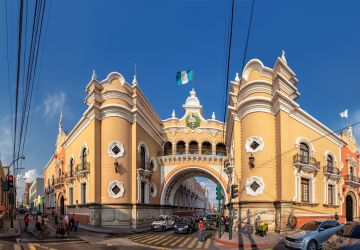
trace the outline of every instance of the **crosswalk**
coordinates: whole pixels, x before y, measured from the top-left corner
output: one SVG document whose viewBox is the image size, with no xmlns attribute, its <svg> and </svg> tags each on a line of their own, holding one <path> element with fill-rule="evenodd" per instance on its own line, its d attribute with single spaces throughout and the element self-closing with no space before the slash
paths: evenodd
<svg viewBox="0 0 360 250">
<path fill-rule="evenodd" d="M 198 234 L 185 235 L 175 234 L 172 232 L 168 232 L 170 233 L 163 234 L 144 233 L 133 235 L 126 237 L 128 239 L 134 242 L 152 246 L 158 246 L 170 248 L 191 249 L 208 249 L 210 246 L 212 241 L 211 237 L 207 237 L 203 242 L 198 242 Z"/>
</svg>

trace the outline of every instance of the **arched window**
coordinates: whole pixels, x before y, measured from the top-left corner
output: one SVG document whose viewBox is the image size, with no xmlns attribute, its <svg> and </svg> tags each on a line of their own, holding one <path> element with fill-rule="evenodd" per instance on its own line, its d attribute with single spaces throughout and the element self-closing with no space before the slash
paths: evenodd
<svg viewBox="0 0 360 250">
<path fill-rule="evenodd" d="M 205 155 L 211 155 L 212 153 L 212 146 L 210 142 L 206 141 L 202 143 L 201 153 Z"/>
<path fill-rule="evenodd" d="M 142 145 L 140 148 L 140 168 L 144 169 L 145 171 L 146 167 L 146 152 L 144 147 Z"/>
<path fill-rule="evenodd" d="M 86 170 L 87 158 L 87 149 L 85 148 L 83 148 L 82 153 L 82 170 Z"/>
<path fill-rule="evenodd" d="M 50 188 L 50 179 L 48 177 L 47 184 L 48 188 Z"/>
<path fill-rule="evenodd" d="M 195 141 L 191 141 L 189 144 L 189 154 L 198 154 L 199 152 L 198 143 Z"/>
<path fill-rule="evenodd" d="M 164 146 L 164 155 L 172 155 L 172 143 L 168 141 L 167 141 Z"/>
<path fill-rule="evenodd" d="M 226 156 L 226 145 L 222 143 L 218 143 L 216 146 L 216 155 L 222 156 Z"/>
<path fill-rule="evenodd" d="M 178 143 L 177 141 L 176 150 L 176 154 L 184 154 L 185 152 L 185 142 L 183 141 L 179 141 Z"/>
<path fill-rule="evenodd" d="M 52 176 L 52 185 L 56 184 L 55 183 L 55 178 L 53 174 Z"/>
<path fill-rule="evenodd" d="M 309 149 L 308 145 L 304 143 L 300 143 L 300 163 L 307 164 L 309 163 Z"/>
<path fill-rule="evenodd" d="M 73 177 L 73 172 L 74 162 L 73 158 L 71 158 L 69 167 L 70 171 L 69 175 L 70 173 L 70 177 Z"/>
<path fill-rule="evenodd" d="M 328 169 L 332 169 L 333 167 L 333 157 L 331 155 L 327 155 L 327 165 Z"/>
</svg>

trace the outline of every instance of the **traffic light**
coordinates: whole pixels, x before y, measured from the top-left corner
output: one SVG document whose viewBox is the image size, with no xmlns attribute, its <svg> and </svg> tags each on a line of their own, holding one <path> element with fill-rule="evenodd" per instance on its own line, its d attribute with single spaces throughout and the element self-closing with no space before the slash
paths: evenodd
<svg viewBox="0 0 360 250">
<path fill-rule="evenodd" d="M 13 182 L 13 175 L 9 175 L 8 179 L 8 183 L 9 189 L 14 187 Z"/>
<path fill-rule="evenodd" d="M 238 191 L 238 185 L 234 184 L 232 185 L 231 186 L 231 198 L 234 199 L 238 197 L 238 193 L 237 195 Z"/>
<path fill-rule="evenodd" d="M 220 200 L 219 201 L 222 199 L 222 189 L 220 185 L 217 185 L 216 190 L 216 200 Z"/>
</svg>

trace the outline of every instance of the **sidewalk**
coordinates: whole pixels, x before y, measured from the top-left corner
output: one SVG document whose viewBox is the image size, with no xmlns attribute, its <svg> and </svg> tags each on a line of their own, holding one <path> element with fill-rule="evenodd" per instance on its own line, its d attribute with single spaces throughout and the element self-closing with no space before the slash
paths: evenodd
<svg viewBox="0 0 360 250">
<path fill-rule="evenodd" d="M 283 245 L 283 240 L 284 236 L 280 234 L 276 233 L 267 233 L 267 235 L 263 237 L 254 234 L 250 234 L 243 230 L 238 231 L 240 232 L 233 232 L 232 240 L 229 240 L 229 236 L 227 232 L 223 232 L 222 238 L 218 238 L 217 232 L 214 237 L 215 242 L 225 245 L 231 246 L 250 247 L 271 247 L 276 249 L 277 246 Z"/>
<path fill-rule="evenodd" d="M 0 229 L 0 238 L 7 237 L 15 237 L 20 235 L 21 233 L 21 231 L 18 219 L 14 219 L 13 224 L 13 230 L 10 230 L 10 225 L 11 223 L 9 219 L 4 219 L 4 224 Z"/>
</svg>

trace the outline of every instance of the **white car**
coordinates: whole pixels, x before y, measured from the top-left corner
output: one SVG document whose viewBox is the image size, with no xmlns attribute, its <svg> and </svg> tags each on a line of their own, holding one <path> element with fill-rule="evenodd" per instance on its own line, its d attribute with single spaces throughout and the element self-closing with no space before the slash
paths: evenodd
<svg viewBox="0 0 360 250">
<path fill-rule="evenodd" d="M 174 222 L 173 218 L 171 216 L 167 215 L 161 215 L 153 221 L 151 227 L 152 230 L 157 231 L 165 231 L 168 229 L 169 229 L 173 228 Z"/>
</svg>

